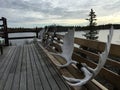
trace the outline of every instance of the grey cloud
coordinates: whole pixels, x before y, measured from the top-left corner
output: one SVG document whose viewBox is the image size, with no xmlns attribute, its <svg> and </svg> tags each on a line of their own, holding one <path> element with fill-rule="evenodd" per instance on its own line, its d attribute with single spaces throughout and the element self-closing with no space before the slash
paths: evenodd
<svg viewBox="0 0 120 90">
<path fill-rule="evenodd" d="M 116 1 L 114 2 L 109 4 L 109 3 L 105 6 L 104 7 L 106 10 L 113 11 L 115 12 L 120 10 L 120 1 Z"/>
<path fill-rule="evenodd" d="M 120 6 L 120 1 L 118 0 L 99 0 L 96 5 L 98 6 L 93 7 L 97 10 L 95 11 L 99 13 L 97 14 L 100 16 L 106 16 L 119 12 Z"/>
<path fill-rule="evenodd" d="M 48 19 L 80 19 L 87 18 L 88 15 L 91 8 L 95 9 L 96 14 L 98 14 L 100 16 L 104 15 L 108 15 L 115 12 L 119 10 L 120 6 L 120 1 L 118 0 L 64 0 L 32 0 L 28 1 L 20 0 L 0 0 L 0 16 L 4 16 L 7 17 L 11 24 L 12 23 L 17 23 L 22 22 L 20 23 L 26 22 L 30 22 L 34 21 L 39 20 L 42 22 L 47 20 Z M 29 12 L 34 13 L 38 13 L 43 16 L 42 18 L 36 17 L 31 15 L 27 16 Z M 113 3 L 112 1 L 113 1 L 115 2 Z"/>
<path fill-rule="evenodd" d="M 6 8 L 10 9 L 8 8 L 17 9 L 15 10 L 20 9 L 24 11 L 28 11 L 41 12 L 42 14 L 49 15 L 58 15 L 62 17 L 63 18 L 69 18 L 71 15 L 71 18 L 77 16 L 78 18 L 79 13 L 78 15 L 79 11 L 78 10 L 76 11 L 68 11 L 68 8 L 70 7 L 65 8 L 67 7 L 56 7 L 52 6 L 52 3 L 50 2 L 45 2 L 47 1 L 37 3 L 25 2 L 20 0 L 19 2 L 16 0 L 11 0 L 13 1 L 7 0 L 5 1 L 7 2 L 4 1 L 3 5 L 2 3 L 2 8 Z M 84 10 L 83 8 L 82 13 Z"/>
</svg>

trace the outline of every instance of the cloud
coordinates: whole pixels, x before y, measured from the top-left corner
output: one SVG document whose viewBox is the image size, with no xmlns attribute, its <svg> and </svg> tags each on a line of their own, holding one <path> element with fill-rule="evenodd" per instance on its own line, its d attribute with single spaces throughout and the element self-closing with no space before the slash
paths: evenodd
<svg viewBox="0 0 120 90">
<path fill-rule="evenodd" d="M 95 11 L 99 19 L 102 18 L 102 21 L 98 20 L 98 24 L 99 23 L 105 22 L 108 23 L 108 21 L 105 21 L 104 18 L 113 14 L 118 16 L 118 14 L 120 7 L 120 1 L 118 0 L 63 0 L 65 1 L 61 0 L 0 0 L 0 17 L 4 16 L 5 17 L 8 19 L 8 24 L 10 27 L 19 26 L 31 26 L 31 27 L 35 25 L 47 25 L 52 23 L 56 23 L 65 25 L 73 25 L 77 24 L 81 25 L 85 24 L 85 25 L 87 24 L 85 20 L 83 19 L 87 18 L 91 8 L 93 8 Z M 120 21 L 116 19 L 113 21 L 116 22 L 115 20 Z M 109 18 L 111 18 L 110 16 Z M 114 19 L 113 17 L 112 19 Z"/>
</svg>

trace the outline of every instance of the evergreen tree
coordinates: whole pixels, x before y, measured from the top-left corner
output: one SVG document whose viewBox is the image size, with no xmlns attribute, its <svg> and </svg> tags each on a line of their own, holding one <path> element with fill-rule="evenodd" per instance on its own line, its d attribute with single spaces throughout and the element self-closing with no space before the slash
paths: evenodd
<svg viewBox="0 0 120 90">
<path fill-rule="evenodd" d="M 90 39 L 95 40 L 99 37 L 95 35 L 99 34 L 98 33 L 97 30 L 94 29 L 94 27 L 97 23 L 96 22 L 97 18 L 96 20 L 96 15 L 94 11 L 93 10 L 92 8 L 89 14 L 89 18 L 85 19 L 89 21 L 89 30 L 84 36 L 87 38 L 85 39 Z"/>
</svg>

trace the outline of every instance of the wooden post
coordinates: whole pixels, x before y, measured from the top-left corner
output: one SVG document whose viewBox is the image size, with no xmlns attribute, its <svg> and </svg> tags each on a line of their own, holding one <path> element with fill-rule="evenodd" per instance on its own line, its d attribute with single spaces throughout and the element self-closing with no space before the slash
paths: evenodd
<svg viewBox="0 0 120 90">
<path fill-rule="evenodd" d="M 36 28 L 36 38 L 38 38 L 38 34 L 37 27 Z"/>
<path fill-rule="evenodd" d="M 3 47 L 4 46 L 0 45 L 1 56 L 3 53 Z"/>
<path fill-rule="evenodd" d="M 36 38 L 38 38 L 38 32 L 36 32 Z"/>
<path fill-rule="evenodd" d="M 9 46 L 8 34 L 7 29 L 7 22 L 6 18 L 2 17 L 3 22 L 3 26 L 5 38 L 5 45 Z"/>
</svg>

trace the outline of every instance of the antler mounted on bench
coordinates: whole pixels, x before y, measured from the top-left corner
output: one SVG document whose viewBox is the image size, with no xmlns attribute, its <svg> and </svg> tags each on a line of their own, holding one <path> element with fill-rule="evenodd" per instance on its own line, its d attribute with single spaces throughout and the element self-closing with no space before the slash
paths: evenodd
<svg viewBox="0 0 120 90">
<path fill-rule="evenodd" d="M 64 58 L 67 62 L 66 64 L 62 65 L 55 64 L 61 68 L 65 67 L 73 63 L 73 64 L 77 64 L 77 62 L 73 60 L 72 61 L 72 57 L 74 46 L 74 29 L 72 30 L 68 30 L 68 33 L 66 33 L 63 39 L 63 46 L 61 47 L 62 49 L 62 53 L 57 53 L 59 54 L 53 53 L 50 54 L 57 55 Z"/>
<path fill-rule="evenodd" d="M 56 30 L 54 30 L 53 35 L 52 33 L 51 38 L 49 38 L 48 29 L 49 28 L 45 29 L 42 29 L 39 33 L 39 39 L 37 40 L 42 42 L 45 48 L 49 47 L 53 42 L 54 38 L 56 34 Z M 40 39 L 41 39 L 42 40 L 40 40 Z"/>
<path fill-rule="evenodd" d="M 111 44 L 110 45 L 113 34 L 113 27 L 111 27 L 111 31 L 110 29 L 107 41 L 104 52 L 103 51 L 100 55 L 99 53 L 99 61 L 97 67 L 94 69 L 93 69 L 89 67 L 84 63 L 81 63 L 81 64 L 76 61 L 72 60 L 72 55 L 74 47 L 74 30 L 69 30 L 67 34 L 65 34 L 63 41 L 62 52 L 61 54 L 57 54 L 53 53 L 52 54 L 61 56 L 62 57 L 67 61 L 67 63 L 63 65 L 58 65 L 56 66 L 62 67 L 66 67 L 71 64 L 74 64 L 78 67 L 80 68 L 77 68 L 84 72 L 85 77 L 82 79 L 69 78 L 65 76 L 62 77 L 67 81 L 67 82 L 69 85 L 74 86 L 81 86 L 85 84 L 97 75 L 100 71 L 104 65 L 108 56 Z"/>
<path fill-rule="evenodd" d="M 99 61 L 97 67 L 94 69 L 93 69 L 89 67 L 84 63 L 81 64 L 88 69 L 88 70 L 94 74 L 95 77 L 100 71 L 105 64 L 110 50 L 111 42 L 113 34 L 113 27 L 112 25 L 111 30 L 109 30 L 109 34 L 107 38 L 107 41 L 104 52 L 100 53 L 102 54 L 99 53 Z"/>
</svg>

